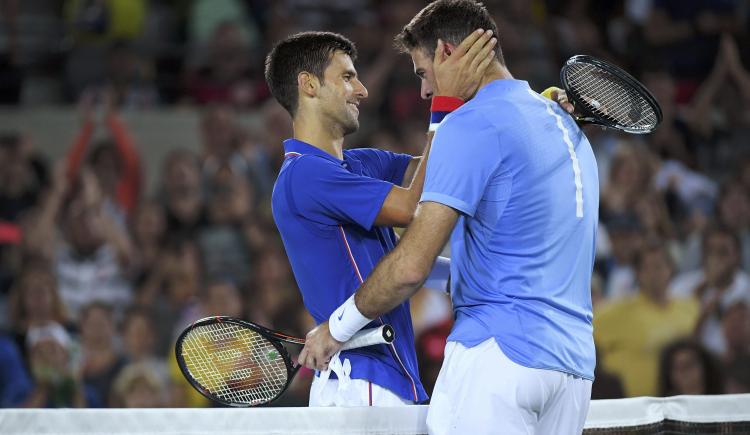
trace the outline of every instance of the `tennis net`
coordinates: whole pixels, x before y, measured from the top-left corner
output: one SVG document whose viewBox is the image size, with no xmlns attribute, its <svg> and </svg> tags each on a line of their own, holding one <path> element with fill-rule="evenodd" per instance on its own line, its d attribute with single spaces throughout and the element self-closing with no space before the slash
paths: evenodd
<svg viewBox="0 0 750 435">
<path fill-rule="evenodd" d="M 204 435 L 229 434 L 319 434 L 323 435 L 342 434 L 396 434 L 407 435 L 427 433 L 426 423 L 427 405 L 395 408 L 336 408 L 166 409 L 0 409 L 0 434 L 16 434 L 20 435 L 41 434 L 91 435 L 96 434 L 171 434 Z M 686 434 L 750 434 L 750 394 L 715 396 L 680 396 L 669 398 L 641 398 L 592 401 L 584 432 L 590 434 L 624 435 L 639 434 L 681 435 Z M 487 433 L 503 433 L 502 428 L 488 428 Z"/>
</svg>

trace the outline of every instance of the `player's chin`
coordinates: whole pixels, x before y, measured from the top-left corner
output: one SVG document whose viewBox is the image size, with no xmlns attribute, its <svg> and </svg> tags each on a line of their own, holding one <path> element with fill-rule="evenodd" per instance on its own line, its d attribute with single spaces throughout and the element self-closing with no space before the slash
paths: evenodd
<svg viewBox="0 0 750 435">
<path fill-rule="evenodd" d="M 351 119 L 347 121 L 349 122 L 345 122 L 343 126 L 344 128 L 344 135 L 352 134 L 353 133 L 357 131 L 359 127 L 359 121 L 356 119 Z"/>
</svg>

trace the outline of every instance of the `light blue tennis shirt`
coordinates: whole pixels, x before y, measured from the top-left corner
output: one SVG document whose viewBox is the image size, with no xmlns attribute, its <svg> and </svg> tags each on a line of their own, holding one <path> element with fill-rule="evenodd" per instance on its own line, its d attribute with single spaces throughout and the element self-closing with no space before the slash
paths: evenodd
<svg viewBox="0 0 750 435">
<path fill-rule="evenodd" d="M 451 292 L 456 322 L 448 339 L 472 348 L 492 336 L 510 360 L 527 367 L 561 371 L 592 380 L 595 366 L 590 285 L 594 259 L 599 195 L 597 165 L 588 140 L 570 116 L 555 103 L 532 91 L 525 81 L 496 80 L 481 88 L 475 97 L 447 117 L 436 132 L 428 162 L 425 185 L 421 200 L 441 203 L 460 211 L 460 217 L 451 236 Z"/>
</svg>

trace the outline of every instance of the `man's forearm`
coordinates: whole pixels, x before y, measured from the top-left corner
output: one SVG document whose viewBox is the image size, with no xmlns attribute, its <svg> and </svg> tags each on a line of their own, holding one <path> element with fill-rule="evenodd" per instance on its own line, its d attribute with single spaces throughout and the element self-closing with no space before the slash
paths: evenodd
<svg viewBox="0 0 750 435">
<path fill-rule="evenodd" d="M 362 314 L 369 319 L 373 319 L 391 310 L 413 295 L 420 287 L 426 277 L 426 273 L 420 270 L 409 257 L 404 249 L 395 249 L 392 254 L 385 257 L 375 269 L 355 295 L 355 303 Z"/>
<path fill-rule="evenodd" d="M 427 162 L 434 134 L 434 132 L 427 132 L 427 141 L 421 157 L 417 164 L 416 170 L 408 186 L 410 192 L 410 196 L 414 199 L 415 208 L 421 196 L 425 179 Z"/>
</svg>

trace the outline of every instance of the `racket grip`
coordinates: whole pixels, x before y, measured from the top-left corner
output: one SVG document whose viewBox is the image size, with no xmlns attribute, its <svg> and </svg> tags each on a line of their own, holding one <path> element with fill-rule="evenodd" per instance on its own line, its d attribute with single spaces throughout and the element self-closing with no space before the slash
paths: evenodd
<svg viewBox="0 0 750 435">
<path fill-rule="evenodd" d="M 359 331 L 349 340 L 343 344 L 342 349 L 343 350 L 358 348 L 379 344 L 387 344 L 393 342 L 395 335 L 394 329 L 390 325 L 386 324 L 377 328 L 373 328 Z"/>
</svg>

